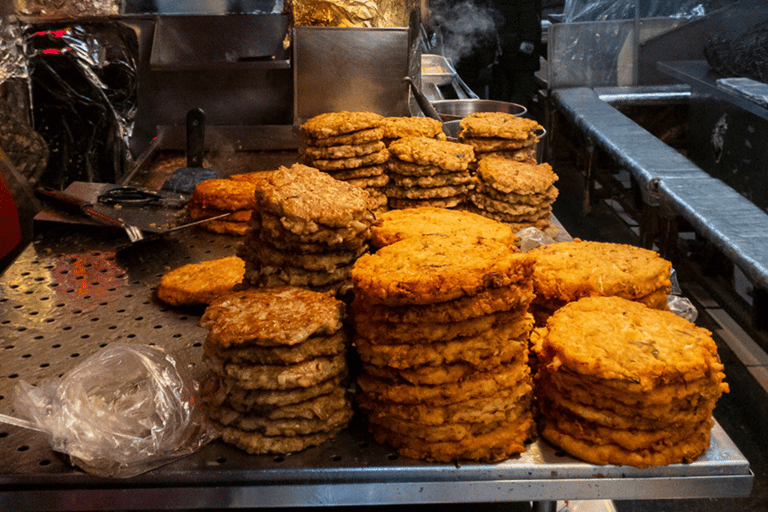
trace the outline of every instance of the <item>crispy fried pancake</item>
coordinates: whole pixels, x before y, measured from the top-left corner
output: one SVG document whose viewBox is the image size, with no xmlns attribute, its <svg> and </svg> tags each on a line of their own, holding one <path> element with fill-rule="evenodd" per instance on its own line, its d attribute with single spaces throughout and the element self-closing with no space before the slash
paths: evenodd
<svg viewBox="0 0 768 512">
<path fill-rule="evenodd" d="M 282 436 L 293 437 L 313 434 L 321 432 L 335 431 L 346 426 L 352 416 L 352 408 L 346 399 L 343 406 L 327 412 L 326 418 L 289 418 L 271 419 L 258 415 L 245 415 L 225 406 L 209 409 L 209 415 L 212 419 L 220 424 L 247 432 L 257 432 L 267 437 Z"/>
<path fill-rule="evenodd" d="M 645 296 L 662 288 L 670 286 L 671 263 L 659 256 L 656 252 L 631 245 L 585 241 L 570 241 L 545 245 L 532 250 L 529 254 L 537 260 L 534 275 L 534 284 L 537 295 L 568 301 L 572 301 L 582 297 L 596 295 L 617 296 L 629 299 L 633 299 Z"/>
<path fill-rule="evenodd" d="M 464 117 L 460 122 L 460 136 L 465 138 L 478 137 L 496 137 L 506 139 L 524 140 L 529 138 L 532 132 L 543 129 L 541 125 L 534 120 L 515 116 L 509 113 L 497 112 L 476 112 Z"/>
<path fill-rule="evenodd" d="M 407 162 L 430 166 L 435 166 L 450 171 L 457 171 L 466 170 L 470 162 L 474 160 L 474 152 L 471 146 L 449 141 L 441 141 L 426 137 L 404 137 L 391 143 L 388 151 L 398 159 Z"/>
<path fill-rule="evenodd" d="M 252 210 L 256 205 L 254 194 L 255 186 L 253 183 L 246 181 L 239 181 L 228 179 L 210 179 L 202 182 L 197 185 L 191 199 L 191 201 L 203 208 L 215 209 L 225 211 Z"/>
<path fill-rule="evenodd" d="M 312 446 L 318 445 L 334 437 L 343 429 L 342 426 L 332 431 L 296 436 L 266 436 L 257 432 L 248 432 L 234 428 L 221 426 L 222 439 L 226 442 L 234 445 L 251 454 L 287 454 L 300 451 Z"/>
<path fill-rule="evenodd" d="M 336 179 L 316 169 L 295 163 L 290 169 L 283 167 L 273 174 L 267 182 L 256 187 L 255 194 L 258 209 L 279 217 L 284 226 L 289 222 L 302 226 L 304 231 L 317 231 L 317 224 L 339 228 L 348 227 L 352 224 L 369 223 L 373 220 L 367 210 L 370 205 L 370 198 L 364 190 Z"/>
<path fill-rule="evenodd" d="M 443 322 L 455 322 L 503 311 L 508 311 L 516 309 L 527 309 L 534 296 L 531 281 L 518 285 L 514 284 L 506 287 L 492 288 L 480 292 L 474 295 L 464 297 L 450 301 L 433 303 L 424 305 L 412 305 L 397 307 L 393 307 L 371 304 L 356 297 L 351 304 L 351 310 L 354 316 L 360 315 L 373 322 L 397 322 L 409 324 L 416 324 L 422 322 L 438 323 Z"/>
<path fill-rule="evenodd" d="M 478 162 L 477 173 L 477 179 L 490 187 L 503 193 L 529 194 L 544 193 L 558 180 L 558 176 L 552 171 L 552 167 L 546 163 L 534 165 L 507 159 L 493 158 L 484 158 Z"/>
<path fill-rule="evenodd" d="M 342 159 L 360 157 L 380 152 L 386 147 L 383 141 L 375 141 L 373 142 L 350 145 L 324 146 L 307 146 L 300 149 L 304 156 L 308 161 L 318 160 L 323 160 Z"/>
<path fill-rule="evenodd" d="M 204 361 L 209 368 L 220 376 L 235 380 L 239 386 L 245 389 L 283 390 L 301 387 L 309 387 L 347 371 L 345 354 L 327 357 L 320 357 L 299 363 L 288 365 L 247 365 L 226 362 L 204 353 Z"/>
<path fill-rule="evenodd" d="M 162 276 L 156 290 L 158 298 L 168 304 L 176 306 L 184 305 L 207 304 L 216 297 L 232 291 L 234 287 L 243 281 L 245 269 L 245 262 L 237 256 L 232 256 L 218 259 L 185 265 L 169 272 Z"/>
<path fill-rule="evenodd" d="M 371 227 L 371 243 L 378 248 L 394 243 L 408 237 L 432 234 L 438 234 L 468 236 L 478 236 L 497 240 L 514 248 L 515 238 L 514 232 L 506 225 L 469 212 L 430 207 L 402 210 L 394 210 L 381 215 Z"/>
<path fill-rule="evenodd" d="M 604 464 L 627 465 L 642 468 L 679 463 L 690 463 L 704 453 L 709 445 L 711 432 L 709 428 L 702 432 L 691 436 L 684 441 L 669 446 L 665 445 L 663 450 L 648 449 L 636 450 L 627 450 L 615 444 L 605 443 L 598 444 L 578 439 L 560 431 L 553 427 L 550 421 L 545 418 L 539 421 L 539 432 L 541 436 L 570 454 L 583 460 L 595 464 Z"/>
<path fill-rule="evenodd" d="M 502 364 L 483 372 L 479 372 L 461 381 L 438 386 L 420 386 L 393 382 L 376 378 L 368 374 L 361 374 L 356 381 L 362 392 L 374 400 L 404 404 L 447 405 L 477 398 L 494 396 L 499 393 L 515 387 L 522 381 L 530 380 L 530 373 L 526 362 L 522 360 L 516 360 L 508 364 Z"/>
<path fill-rule="evenodd" d="M 212 343 L 224 348 L 234 345 L 249 344 L 265 346 L 293 345 L 306 341 L 311 335 L 329 335 L 341 330 L 344 304 L 332 296 L 294 287 L 286 287 L 266 290 L 251 289 L 240 292 L 232 292 L 213 301 L 206 309 L 200 321 L 201 325 L 209 329 L 208 335 Z"/>
<path fill-rule="evenodd" d="M 384 117 L 378 114 L 370 112 L 358 112 L 340 111 L 320 114 L 308 120 L 301 125 L 300 130 L 306 137 L 319 138 L 324 138 L 348 134 L 364 130 L 381 127 L 384 122 Z"/>
<path fill-rule="evenodd" d="M 433 207 L 450 209 L 458 207 L 465 202 L 465 194 L 461 194 L 453 197 L 439 198 L 413 199 L 390 197 L 389 200 L 389 206 L 393 209 L 403 209 L 427 207 Z"/>
<path fill-rule="evenodd" d="M 525 442 L 533 435 L 535 428 L 533 417 L 529 414 L 518 420 L 511 422 L 499 422 L 496 429 L 474 436 L 469 436 L 458 442 L 454 441 L 442 442 L 429 442 L 416 438 L 409 438 L 380 425 L 371 426 L 370 430 L 378 442 L 387 443 L 396 448 L 400 455 L 411 458 L 437 462 L 452 462 L 467 460 L 490 463 L 497 462 L 507 459 L 514 455 L 525 451 Z"/>
<path fill-rule="evenodd" d="M 326 147 L 330 146 L 349 145 L 353 145 L 364 144 L 383 140 L 384 133 L 382 128 L 368 128 L 340 135 L 324 137 L 314 137 L 304 133 L 305 144 L 318 147 L 322 146 Z"/>
<path fill-rule="evenodd" d="M 330 159 L 312 159 L 307 162 L 309 165 L 323 171 L 328 171 L 352 169 L 369 166 L 380 165 L 386 163 L 389 158 L 389 152 L 385 149 L 373 153 L 354 157 Z"/>
<path fill-rule="evenodd" d="M 384 137 L 388 139 L 396 139 L 411 136 L 424 136 L 444 140 L 446 136 L 442 128 L 442 123 L 438 120 L 426 117 L 386 117 L 383 124 Z"/>
<path fill-rule="evenodd" d="M 423 304 L 447 301 L 478 293 L 487 289 L 507 286 L 530 279 L 533 271 L 533 259 L 524 254 L 519 254 L 506 244 L 489 239 L 441 235 L 425 235 L 417 237 L 410 237 L 380 249 L 374 254 L 364 255 L 355 262 L 352 271 L 352 277 L 355 290 L 371 302 L 390 305 Z"/>
<path fill-rule="evenodd" d="M 237 346 L 223 349 L 207 341 L 203 343 L 204 352 L 220 359 L 239 364 L 264 364 L 269 365 L 294 364 L 318 357 L 332 356 L 343 353 L 347 347 L 347 335 L 343 330 L 328 336 L 310 336 L 304 341 L 295 345 L 265 347 L 252 345 Z"/>
</svg>

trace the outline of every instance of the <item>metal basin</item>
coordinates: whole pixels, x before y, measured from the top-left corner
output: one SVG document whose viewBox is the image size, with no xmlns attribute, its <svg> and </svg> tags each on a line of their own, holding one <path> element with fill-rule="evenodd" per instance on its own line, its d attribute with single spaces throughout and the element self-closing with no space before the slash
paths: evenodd
<svg viewBox="0 0 768 512">
<path fill-rule="evenodd" d="M 440 115 L 444 122 L 461 119 L 472 113 L 479 112 L 503 112 L 512 114 L 516 116 L 522 116 L 528 111 L 524 106 L 513 103 L 493 100 L 475 99 L 458 99 L 456 100 L 439 100 L 431 102 L 435 109 Z"/>
</svg>

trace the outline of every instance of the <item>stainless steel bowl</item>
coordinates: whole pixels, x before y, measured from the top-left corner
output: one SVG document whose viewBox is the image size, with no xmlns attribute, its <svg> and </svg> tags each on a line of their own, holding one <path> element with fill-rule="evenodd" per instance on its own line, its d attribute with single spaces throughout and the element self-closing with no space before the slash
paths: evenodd
<svg viewBox="0 0 768 512">
<path fill-rule="evenodd" d="M 493 100 L 477 99 L 457 99 L 455 100 L 438 100 L 431 102 L 435 109 L 440 115 L 444 122 L 462 119 L 468 115 L 477 112 L 503 112 L 512 114 L 516 116 L 522 116 L 528 111 L 524 106 L 513 103 Z"/>
</svg>

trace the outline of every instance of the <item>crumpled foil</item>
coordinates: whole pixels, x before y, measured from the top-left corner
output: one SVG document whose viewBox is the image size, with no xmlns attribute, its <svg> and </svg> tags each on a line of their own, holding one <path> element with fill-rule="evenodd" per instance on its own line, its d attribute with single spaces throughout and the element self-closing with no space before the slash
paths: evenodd
<svg viewBox="0 0 768 512">
<path fill-rule="evenodd" d="M 25 57 L 24 46 L 24 41 L 19 23 L 12 17 L 6 17 L 0 16 L 0 84 L 12 78 L 28 78 L 28 72 L 27 61 Z"/>
<path fill-rule="evenodd" d="M 120 13 L 120 8 L 121 0 L 14 0 L 16 13 L 21 15 L 32 16 L 59 17 L 104 16 L 116 15 Z"/>
<path fill-rule="evenodd" d="M 409 2 L 394 0 L 294 0 L 293 5 L 294 24 L 298 26 L 352 27 L 399 27 L 408 26 Z"/>
</svg>

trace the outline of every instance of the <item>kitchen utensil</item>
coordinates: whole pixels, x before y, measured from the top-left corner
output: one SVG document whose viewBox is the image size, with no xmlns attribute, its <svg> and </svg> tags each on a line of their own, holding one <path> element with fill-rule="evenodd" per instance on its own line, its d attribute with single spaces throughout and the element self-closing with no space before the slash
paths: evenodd
<svg viewBox="0 0 768 512">
<path fill-rule="evenodd" d="M 144 239 L 142 231 L 137 227 L 127 223 L 121 219 L 109 216 L 95 210 L 93 203 L 69 194 L 65 192 L 48 188 L 39 188 L 34 191 L 41 198 L 51 200 L 57 204 L 71 210 L 77 211 L 102 224 L 124 229 L 131 242 L 134 243 Z"/>
<path fill-rule="evenodd" d="M 187 142 L 187 167 L 176 169 L 162 185 L 161 190 L 190 195 L 194 192 L 196 185 L 202 181 L 220 177 L 214 170 L 204 168 L 203 163 L 206 119 L 203 109 L 198 108 L 188 111 L 186 118 Z"/>
<path fill-rule="evenodd" d="M 410 77 L 406 76 L 402 80 L 408 83 L 415 98 L 417 103 L 424 114 L 427 116 L 442 122 L 442 119 L 440 115 L 434 108 L 428 99 L 419 89 L 415 84 Z"/>
<path fill-rule="evenodd" d="M 437 100 L 431 103 L 434 109 L 439 115 L 442 121 L 460 120 L 470 114 L 478 112 L 504 112 L 512 114 L 516 116 L 522 116 L 528 112 L 524 106 L 514 103 L 493 100 L 475 99 L 456 99 L 454 100 Z"/>
<path fill-rule="evenodd" d="M 132 244 L 158 238 L 166 234 L 214 220 L 221 219 L 231 214 L 225 213 L 217 216 L 178 225 L 173 224 L 174 219 L 178 217 L 178 211 L 166 211 L 161 208 L 144 206 L 138 207 L 121 206 L 118 210 L 108 206 L 96 204 L 86 197 L 98 194 L 100 188 L 105 188 L 106 184 L 92 184 L 75 182 L 67 191 L 62 191 L 45 188 L 40 188 L 35 191 L 39 197 L 50 200 L 71 212 L 82 214 L 99 223 L 124 229 Z M 50 217 L 41 220 L 69 221 L 70 219 Z M 78 194 L 69 192 L 70 188 Z M 77 218 L 71 222 L 77 222 Z"/>
</svg>

